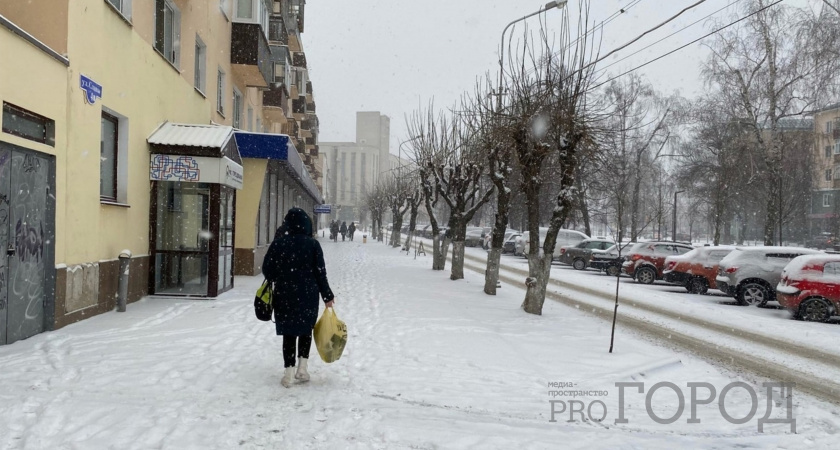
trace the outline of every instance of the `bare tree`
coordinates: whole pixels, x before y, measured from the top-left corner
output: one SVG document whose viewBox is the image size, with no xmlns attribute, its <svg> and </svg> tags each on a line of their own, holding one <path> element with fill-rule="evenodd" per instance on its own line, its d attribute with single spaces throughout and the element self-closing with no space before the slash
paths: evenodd
<svg viewBox="0 0 840 450">
<path fill-rule="evenodd" d="M 576 178 L 580 153 L 591 141 L 592 120 L 587 109 L 587 94 L 591 87 L 594 66 L 589 64 L 595 54 L 588 21 L 589 1 L 581 1 L 581 14 L 578 20 L 578 35 L 573 41 L 568 32 L 560 37 L 556 52 L 546 35 L 542 35 L 538 42 L 526 38 L 520 62 L 516 64 L 509 86 L 510 95 L 508 99 L 510 114 L 518 119 L 514 125 L 512 133 L 515 151 L 522 177 L 521 189 L 525 194 L 528 211 L 528 230 L 531 236 L 528 252 L 529 276 L 526 282 L 527 291 L 522 306 L 525 311 L 532 314 L 541 314 L 546 292 L 557 233 L 573 212 L 576 195 Z M 545 181 L 540 169 L 552 154 L 559 168 L 552 177 L 557 186 L 557 194 L 554 198 L 546 238 L 540 249 L 539 234 L 540 199 Z M 568 16 L 564 15 L 564 30 L 569 30 Z"/>
<path fill-rule="evenodd" d="M 780 123 L 787 117 L 797 116 L 816 107 L 835 83 L 833 76 L 836 72 L 837 59 L 829 56 L 838 49 L 829 47 L 837 42 L 826 38 L 815 26 L 821 21 L 809 10 L 797 10 L 780 5 L 772 6 L 768 0 L 752 0 L 743 9 L 749 15 L 743 23 L 717 33 L 713 42 L 707 46 L 712 53 L 705 63 L 703 71 L 707 84 L 719 91 L 724 106 L 731 108 L 729 115 L 740 119 L 749 126 L 764 164 L 756 165 L 752 174 L 760 183 L 765 194 L 765 212 L 763 240 L 766 245 L 774 244 L 774 228 L 780 223 L 780 190 L 783 186 L 783 146 Z"/>
</svg>

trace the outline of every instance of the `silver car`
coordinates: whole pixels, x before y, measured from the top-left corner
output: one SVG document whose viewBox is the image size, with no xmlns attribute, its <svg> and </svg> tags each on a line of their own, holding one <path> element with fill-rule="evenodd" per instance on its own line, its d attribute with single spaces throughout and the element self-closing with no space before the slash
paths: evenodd
<svg viewBox="0 0 840 450">
<path fill-rule="evenodd" d="M 718 269 L 716 280 L 717 289 L 731 296 L 735 297 L 740 304 L 745 305 L 763 306 L 769 301 L 775 300 L 775 287 L 780 282 L 783 269 L 791 260 L 802 255 L 823 253 L 812 249 L 793 247 L 769 247 L 738 247 L 721 260 Z"/>
</svg>

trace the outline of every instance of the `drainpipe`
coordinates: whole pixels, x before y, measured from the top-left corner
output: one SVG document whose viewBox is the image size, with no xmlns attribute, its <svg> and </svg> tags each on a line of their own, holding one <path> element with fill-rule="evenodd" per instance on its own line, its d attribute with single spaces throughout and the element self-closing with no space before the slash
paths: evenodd
<svg viewBox="0 0 840 450">
<path fill-rule="evenodd" d="M 121 252 L 119 256 L 120 265 L 119 272 L 118 296 L 117 301 L 117 312 L 125 312 L 128 292 L 129 268 L 130 267 L 131 251 L 126 249 Z"/>
</svg>

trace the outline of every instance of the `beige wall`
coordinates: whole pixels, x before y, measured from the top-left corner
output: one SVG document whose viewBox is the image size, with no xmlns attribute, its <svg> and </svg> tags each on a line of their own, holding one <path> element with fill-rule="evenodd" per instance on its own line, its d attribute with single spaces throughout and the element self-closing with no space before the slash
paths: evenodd
<svg viewBox="0 0 840 450">
<path fill-rule="evenodd" d="M 237 192 L 236 209 L 236 227 L 235 248 L 253 249 L 256 241 L 256 222 L 268 161 L 264 159 L 257 159 L 243 158 L 244 180 L 243 189 Z"/>
<path fill-rule="evenodd" d="M 56 156 L 56 167 L 65 166 L 67 159 L 67 121 L 68 111 L 66 102 L 67 94 L 68 70 L 66 66 L 19 37 L 4 27 L 0 27 L 0 48 L 3 54 L 3 61 L 14 61 L 14 64 L 0 63 L 0 102 L 6 101 L 46 117 L 55 121 L 55 147 L 0 132 L 0 140 L 23 147 Z M 66 241 L 66 231 L 61 225 L 61 221 L 56 222 L 56 238 L 58 242 Z M 66 216 L 66 202 L 56 201 L 56 215 L 62 217 Z M 66 185 L 66 177 L 64 171 L 57 171 L 56 176 L 56 187 Z M 56 262 L 64 261 L 64 248 L 56 245 Z"/>
<path fill-rule="evenodd" d="M 65 54 L 67 50 L 68 8 L 68 0 L 0 0 L 0 14 L 8 19 L 60 54 Z"/>
</svg>

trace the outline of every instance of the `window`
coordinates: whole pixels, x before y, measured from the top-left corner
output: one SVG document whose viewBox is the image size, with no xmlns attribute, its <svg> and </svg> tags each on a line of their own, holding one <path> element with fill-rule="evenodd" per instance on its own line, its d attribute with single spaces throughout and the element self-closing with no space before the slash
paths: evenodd
<svg viewBox="0 0 840 450">
<path fill-rule="evenodd" d="M 131 19 L 131 6 L 132 0 L 106 0 L 108 4 L 109 4 L 126 19 Z"/>
<path fill-rule="evenodd" d="M 218 113 L 224 116 L 225 111 L 224 106 L 225 78 L 225 73 L 220 69 L 218 69 L 217 80 L 217 109 Z"/>
<path fill-rule="evenodd" d="M 834 179 L 840 179 L 840 165 L 836 165 L 835 167 L 834 165 L 833 173 Z M 831 171 L 831 169 L 828 170 Z"/>
<path fill-rule="evenodd" d="M 242 97 L 242 95 L 239 91 L 234 88 L 233 97 L 233 127 L 238 129 L 241 128 Z"/>
<path fill-rule="evenodd" d="M 825 172 L 825 181 L 831 181 L 832 179 L 832 169 L 826 169 Z"/>
<path fill-rule="evenodd" d="M 236 0 L 237 2 L 236 19 L 254 19 L 253 4 L 253 0 Z"/>
<path fill-rule="evenodd" d="M 835 155 L 840 154 L 840 141 L 834 144 L 834 153 Z"/>
<path fill-rule="evenodd" d="M 832 131 L 832 121 L 828 120 L 826 123 L 825 129 L 827 134 L 830 134 Z"/>
<path fill-rule="evenodd" d="M 840 277 L 840 262 L 827 262 L 824 266 L 823 272 L 824 276 L 829 277 L 836 278 Z"/>
<path fill-rule="evenodd" d="M 826 158 L 831 157 L 832 153 L 832 147 L 830 146 L 825 146 L 824 151 L 824 155 Z"/>
<path fill-rule="evenodd" d="M 195 73 L 194 78 L 195 88 L 204 94 L 206 86 L 206 46 L 198 35 L 196 35 L 195 52 L 195 64 L 194 71 Z"/>
<path fill-rule="evenodd" d="M 822 206 L 825 207 L 829 207 L 831 206 L 832 194 L 830 193 L 824 193 L 823 195 Z"/>
<path fill-rule="evenodd" d="M 117 201 L 118 144 L 118 139 L 119 119 L 105 112 L 103 112 L 101 117 L 100 168 L 100 199 L 113 201 Z"/>
<path fill-rule="evenodd" d="M 55 147 L 55 125 L 54 121 L 9 103 L 3 102 L 2 127 L 3 132 L 51 146 Z"/>
<path fill-rule="evenodd" d="M 155 48 L 172 64 L 177 68 L 180 66 L 180 12 L 171 0 L 156 0 L 156 25 Z"/>
</svg>

